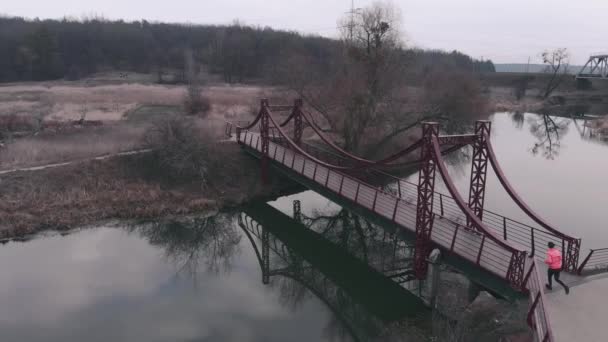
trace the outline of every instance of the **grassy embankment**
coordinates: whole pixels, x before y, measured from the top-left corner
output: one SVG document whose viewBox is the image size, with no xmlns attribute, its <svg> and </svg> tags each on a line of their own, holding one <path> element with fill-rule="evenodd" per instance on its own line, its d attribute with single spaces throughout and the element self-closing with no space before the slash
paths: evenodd
<svg viewBox="0 0 608 342">
<path fill-rule="evenodd" d="M 0 171 L 72 161 L 70 165 L 33 171 L 22 171 L 0 174 L 0 237 L 5 238 L 32 233 L 44 229 L 65 229 L 107 219 L 146 219 L 175 214 L 184 214 L 238 204 L 253 197 L 268 195 L 286 186 L 285 180 L 278 179 L 268 186 L 260 185 L 257 162 L 244 155 L 235 143 L 216 143 L 223 139 L 223 119 L 251 119 L 250 110 L 268 91 L 257 87 L 210 86 L 205 89 L 206 95 L 211 99 L 212 109 L 205 118 L 196 117 L 184 119 L 180 104 L 184 91 L 183 87 L 167 87 L 141 84 L 121 84 L 96 86 L 62 82 L 58 84 L 25 84 L 0 87 L 0 119 L 3 145 L 0 149 Z M 150 131 L 163 126 L 168 117 L 180 117 L 188 122 L 192 129 L 189 140 L 197 142 L 198 146 L 212 145 L 215 162 L 206 172 L 204 179 L 197 174 L 191 174 L 184 177 L 172 177 L 178 170 L 159 162 L 159 152 L 153 152 L 96 160 L 90 158 L 149 147 L 152 142 L 148 138 Z M 82 117 L 85 124 L 78 123 Z"/>
</svg>

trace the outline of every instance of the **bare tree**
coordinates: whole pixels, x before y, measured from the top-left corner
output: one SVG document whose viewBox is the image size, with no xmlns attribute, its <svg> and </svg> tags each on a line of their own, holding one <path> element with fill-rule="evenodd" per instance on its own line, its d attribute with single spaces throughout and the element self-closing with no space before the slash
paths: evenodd
<svg viewBox="0 0 608 342">
<path fill-rule="evenodd" d="M 387 2 L 376 2 L 371 5 L 346 16 L 339 22 L 342 29 L 342 49 L 329 56 L 331 61 L 324 64 L 309 57 L 292 55 L 285 67 L 289 84 L 315 111 L 326 130 L 336 134 L 342 141 L 345 149 L 369 156 L 376 154 L 382 150 L 395 149 L 390 143 L 397 137 L 425 120 L 449 121 L 456 117 L 461 121 L 462 116 L 482 112 L 485 108 L 478 82 L 470 75 L 454 74 L 452 65 L 439 72 L 428 72 L 425 89 L 408 87 L 407 71 L 411 69 L 409 55 L 405 49 L 405 39 L 401 28 L 401 17 L 399 9 Z"/>
<path fill-rule="evenodd" d="M 559 48 L 551 51 L 547 50 L 541 54 L 544 64 L 547 64 L 546 72 L 551 74 L 551 77 L 546 86 L 543 94 L 543 98 L 547 98 L 557 89 L 568 73 L 570 54 L 566 48 Z"/>
<path fill-rule="evenodd" d="M 130 231 L 136 232 L 149 240 L 151 244 L 162 248 L 167 258 L 175 264 L 179 272 L 184 272 L 192 277 L 196 282 L 196 275 L 202 270 L 200 266 L 204 265 L 206 270 L 213 273 L 226 272 L 230 270 L 236 255 L 240 252 L 239 245 L 241 238 L 234 225 L 232 214 L 220 213 L 214 216 L 206 217 L 194 217 L 180 220 L 180 221 L 168 219 L 129 227 Z"/>
<path fill-rule="evenodd" d="M 305 58 L 296 56 L 292 57 L 290 65 L 299 65 L 301 69 L 291 69 L 290 73 L 294 75 L 291 80 L 291 85 L 315 110 L 324 120 L 330 130 L 340 135 L 345 148 L 352 151 L 358 151 L 362 137 L 372 130 L 382 128 L 385 118 L 394 107 L 389 105 L 396 94 L 396 90 L 403 84 L 404 61 L 398 48 L 403 45 L 399 29 L 400 21 L 399 11 L 393 6 L 387 3 L 376 2 L 370 6 L 342 19 L 343 35 L 341 50 L 332 55 L 328 68 L 315 73 L 309 71 L 318 69 Z"/>
<path fill-rule="evenodd" d="M 210 103 L 208 99 L 201 94 L 202 90 L 200 78 L 200 67 L 196 62 L 192 50 L 186 50 L 185 55 L 185 63 L 184 67 L 187 84 L 186 93 L 183 100 L 185 112 L 190 115 L 199 114 L 206 115 L 210 109 Z"/>
<path fill-rule="evenodd" d="M 544 114 L 537 117 L 532 117 L 528 120 L 530 127 L 530 131 L 537 139 L 537 141 L 531 149 L 531 154 L 536 155 L 540 152 L 547 159 L 554 159 L 559 156 L 561 145 L 560 140 L 568 131 L 570 120 L 554 118 L 548 115 Z"/>
</svg>

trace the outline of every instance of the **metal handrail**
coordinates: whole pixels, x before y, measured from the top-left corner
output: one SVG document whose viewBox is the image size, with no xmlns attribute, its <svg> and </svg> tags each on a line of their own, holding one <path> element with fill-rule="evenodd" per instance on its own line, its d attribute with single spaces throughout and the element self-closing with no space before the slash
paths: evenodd
<svg viewBox="0 0 608 342">
<path fill-rule="evenodd" d="M 561 247 L 564 251 L 566 247 L 566 240 L 562 237 L 542 229 L 537 228 L 495 212 L 484 208 L 482 221 L 489 227 L 500 233 L 504 240 L 512 240 L 529 248 L 530 256 L 537 256 L 536 251 L 539 246 L 542 248 L 546 246 L 548 242 L 552 242 Z M 439 205 L 434 207 L 434 212 L 438 214 L 442 217 L 448 217 L 446 213 L 454 214 L 457 218 L 467 219 L 466 217 L 458 207 L 452 196 L 435 190 L 435 194 Z M 397 177 L 378 169 L 372 168 L 367 170 L 394 179 L 397 183 L 399 197 L 403 198 L 407 189 L 401 185 L 412 186 L 413 195 L 417 194 L 418 185 L 404 179 Z M 332 152 L 310 144 L 303 143 L 303 147 L 317 149 L 342 160 L 347 160 L 347 159 Z M 488 216 L 493 216 L 494 220 L 488 218 Z"/>
<path fill-rule="evenodd" d="M 605 271 L 608 267 L 608 248 L 602 248 L 598 249 L 590 249 L 590 252 L 578 268 L 577 272 L 580 276 L 584 273 L 592 273 L 601 271 Z"/>
<path fill-rule="evenodd" d="M 526 288 L 529 293 L 529 298 L 530 306 L 527 317 L 527 322 L 531 329 L 533 329 L 536 335 L 536 341 L 543 342 L 551 342 L 555 341 L 550 322 L 549 313 L 546 307 L 547 303 L 543 290 L 540 272 L 537 265 L 537 261 L 533 259 L 533 261 L 526 275 L 524 282 Z"/>
<path fill-rule="evenodd" d="M 415 218 L 415 208 L 407 210 L 407 206 L 412 206 L 404 200 L 353 177 L 318 163 L 306 163 L 314 160 L 296 150 L 272 143 L 267 156 L 275 161 L 323 186 L 329 190 L 391 221 L 400 226 L 410 230 Z M 445 218 L 436 218 L 437 225 L 432 240 L 437 246 L 453 253 L 504 279 L 510 279 L 512 260 L 516 259 L 512 250 L 503 246 L 499 240 L 495 242 L 491 238 L 486 240 L 486 236 Z M 239 142 L 249 146 L 259 152 L 261 136 L 247 131 Z M 523 290 L 523 276 L 511 285 L 518 290 Z M 347 191 L 346 182 L 350 185 Z"/>
</svg>

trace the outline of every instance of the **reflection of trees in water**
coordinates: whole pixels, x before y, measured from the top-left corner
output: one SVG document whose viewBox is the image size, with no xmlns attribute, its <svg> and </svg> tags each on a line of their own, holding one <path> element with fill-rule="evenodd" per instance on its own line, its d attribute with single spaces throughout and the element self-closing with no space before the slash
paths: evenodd
<svg viewBox="0 0 608 342">
<path fill-rule="evenodd" d="M 319 300 L 330 310 L 331 314 L 323 330 L 324 336 L 333 341 L 368 341 L 379 335 L 384 323 L 370 314 L 353 300 L 345 291 L 335 284 L 319 271 L 306 263 L 302 268 L 296 270 L 289 268 L 272 273 L 270 286 L 278 291 L 280 301 L 282 305 L 293 310 L 302 307 L 304 303 L 312 298 Z"/>
<path fill-rule="evenodd" d="M 275 239 L 271 254 L 270 286 L 278 291 L 281 306 L 296 310 L 313 297 L 322 301 L 332 312 L 324 329 L 324 334 L 328 339 L 336 341 L 386 341 L 388 336 L 402 336 L 405 332 L 400 325 L 388 324 L 370 313 L 344 290 L 324 274 L 307 262 L 293 250 Z M 146 239 L 153 245 L 163 249 L 167 258 L 177 265 L 179 272 L 187 272 L 196 282 L 196 273 L 200 271 L 202 264 L 210 272 L 228 271 L 239 250 L 241 235 L 237 229 L 232 215 L 221 213 L 211 217 L 198 217 L 178 220 L 166 220 L 128 227 L 129 231 L 137 233 Z M 341 210 L 331 215 L 318 215 L 302 219 L 311 229 L 323 231 L 326 238 L 333 242 L 342 246 L 353 255 L 374 265 L 379 269 L 395 267 L 404 248 L 397 245 L 393 235 L 379 232 L 370 222 L 345 210 Z M 422 334 L 414 327 L 406 329 L 408 334 Z M 256 235 L 260 242 L 262 237 Z"/>
<path fill-rule="evenodd" d="M 402 341 L 404 331 L 396 331 L 398 324 L 385 322 L 368 311 L 360 302 L 318 269 L 300 257 L 295 251 L 284 245 L 282 241 L 270 234 L 268 245 L 270 250 L 270 268 L 268 272 L 270 276 L 270 286 L 278 291 L 281 304 L 296 311 L 308 300 L 313 297 L 321 300 L 332 313 L 324 329 L 324 335 L 329 339 L 335 341 L 388 341 L 387 336 L 399 336 Z M 393 234 L 386 233 L 383 229 L 373 225 L 363 217 L 343 209 L 330 213 L 315 212 L 310 215 L 299 215 L 301 223 L 352 256 L 367 263 L 373 269 L 382 271 L 395 269 L 398 263 L 407 263 L 407 258 L 403 257 L 406 251 Z M 246 218 L 239 221 L 244 229 L 257 238 L 257 244 L 261 243 L 263 248 L 263 227 Z M 419 336 L 420 328 L 412 327 L 407 332 Z M 260 266 L 265 263 L 260 259 Z"/>
<path fill-rule="evenodd" d="M 369 220 L 346 209 L 341 209 L 331 214 L 322 214 L 315 212 L 310 217 L 303 216 L 302 221 L 308 228 L 321 234 L 326 239 L 340 246 L 350 254 L 365 262 L 373 268 L 379 271 L 393 270 L 397 268 L 404 269 L 408 267 L 412 249 L 406 247 L 403 242 L 394 234 L 389 233 L 384 229 L 372 224 Z"/>
<path fill-rule="evenodd" d="M 175 221 L 176 220 L 160 221 L 132 227 L 131 229 L 147 239 L 151 244 L 163 248 L 166 256 L 178 266 L 178 272 L 186 272 L 194 276 L 203 263 L 208 271 L 215 272 L 229 270 L 238 248 L 241 237 L 236 229 L 232 215 L 222 213 L 209 217 L 196 217 L 185 220 Z"/>
<path fill-rule="evenodd" d="M 529 116 L 528 121 L 532 135 L 536 137 L 537 141 L 531 149 L 532 155 L 538 155 L 540 152 L 544 158 L 550 159 L 554 159 L 559 156 L 559 152 L 561 147 L 560 140 L 568 131 L 571 120 L 562 118 L 555 118 L 545 114 L 540 115 Z"/>
<path fill-rule="evenodd" d="M 510 114 L 510 117 L 514 125 L 517 129 L 519 129 L 523 128 L 524 123 L 525 119 L 525 114 L 522 112 L 517 111 Z"/>
</svg>

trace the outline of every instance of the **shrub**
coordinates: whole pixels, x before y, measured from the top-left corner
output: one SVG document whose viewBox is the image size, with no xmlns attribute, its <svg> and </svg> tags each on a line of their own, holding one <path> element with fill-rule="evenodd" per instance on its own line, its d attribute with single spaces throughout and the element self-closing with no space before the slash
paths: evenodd
<svg viewBox="0 0 608 342">
<path fill-rule="evenodd" d="M 424 94 L 423 99 L 433 114 L 446 122 L 446 129 L 451 130 L 456 129 L 464 123 L 471 121 L 484 116 L 488 111 L 488 106 L 487 99 L 482 93 L 482 89 L 479 81 L 474 74 L 462 72 L 457 72 L 446 70 L 429 74 L 424 83 Z"/>
<path fill-rule="evenodd" d="M 197 115 L 206 116 L 211 108 L 210 100 L 206 97 L 201 94 L 201 87 L 194 83 L 188 85 L 183 101 L 184 110 L 187 114 L 192 115 Z"/>
<path fill-rule="evenodd" d="M 524 77 L 517 78 L 513 83 L 513 89 L 514 95 L 518 101 L 525 97 L 529 84 L 532 79 L 532 77 L 528 76 L 522 76 Z"/>
<path fill-rule="evenodd" d="M 203 189 L 209 185 L 210 175 L 215 173 L 221 164 L 216 141 L 213 134 L 206 129 L 201 130 L 192 119 L 174 116 L 158 122 L 154 123 L 145 135 L 146 144 L 154 150 L 154 162 L 152 166 L 156 172 L 170 180 L 176 182 L 198 180 L 202 181 Z"/>
<path fill-rule="evenodd" d="M 584 91 L 588 90 L 592 90 L 592 82 L 588 79 L 577 79 L 576 82 L 576 86 L 577 90 L 584 90 Z"/>
<path fill-rule="evenodd" d="M 11 132 L 28 131 L 32 131 L 37 130 L 38 126 L 34 118 L 28 116 L 15 114 L 8 114 L 6 115 L 0 115 L 0 131 Z"/>
</svg>

